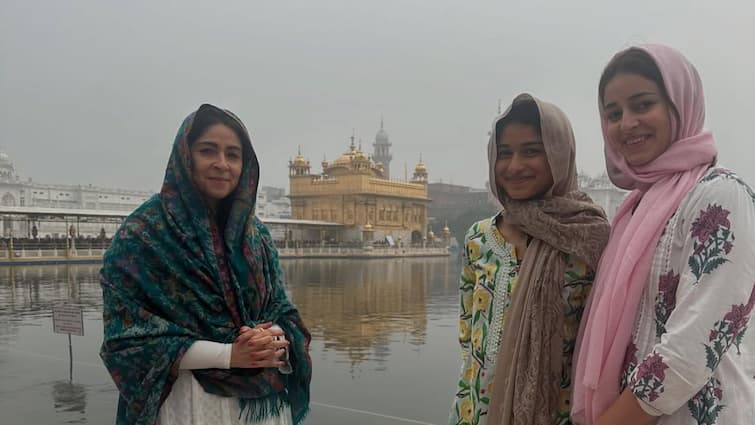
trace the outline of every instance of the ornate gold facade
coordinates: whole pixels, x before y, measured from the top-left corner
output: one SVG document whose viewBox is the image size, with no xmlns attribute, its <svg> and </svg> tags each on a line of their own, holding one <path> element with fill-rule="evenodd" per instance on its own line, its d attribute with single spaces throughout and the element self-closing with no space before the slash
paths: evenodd
<svg viewBox="0 0 755 425">
<path fill-rule="evenodd" d="M 355 147 L 353 136 L 348 151 L 331 163 L 323 161 L 321 174 L 312 174 L 310 164 L 299 152 L 295 159 L 289 162 L 291 212 L 294 219 L 327 221 L 345 225 L 354 232 L 351 239 L 359 239 L 364 226 L 371 229 L 376 239 L 388 235 L 408 241 L 420 242 L 427 228 L 429 202 L 427 184 L 427 169 L 421 158 L 410 181 L 389 180 L 384 175 L 383 165 L 370 159 L 360 148 Z"/>
</svg>

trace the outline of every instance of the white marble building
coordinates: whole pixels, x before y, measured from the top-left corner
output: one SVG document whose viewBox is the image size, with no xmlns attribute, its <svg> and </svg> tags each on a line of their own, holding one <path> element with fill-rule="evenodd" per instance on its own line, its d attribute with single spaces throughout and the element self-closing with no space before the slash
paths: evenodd
<svg viewBox="0 0 755 425">
<path fill-rule="evenodd" d="M 256 206 L 255 212 L 258 217 L 263 218 L 276 218 L 287 219 L 291 218 L 291 206 L 290 199 L 284 194 L 286 189 L 266 186 L 261 186 L 258 190 Z"/>
<path fill-rule="evenodd" d="M 131 212 L 155 193 L 147 191 L 105 188 L 88 185 L 69 185 L 38 183 L 29 178 L 20 177 L 13 162 L 6 153 L 0 151 L 0 206 L 9 207 L 49 208 L 67 210 L 121 211 L 125 213 Z M 264 186 L 259 189 L 257 203 L 257 215 L 263 218 L 291 218 L 290 200 L 285 196 L 285 189 Z M 7 237 L 11 234 L 22 236 L 30 234 L 32 227 L 36 226 L 40 237 L 49 236 L 56 237 L 67 234 L 65 223 L 52 221 L 44 222 L 16 222 L 12 224 L 8 217 L 0 217 L 0 236 Z M 76 226 L 80 235 L 97 235 L 103 228 L 109 236 L 117 227 L 117 223 L 81 223 Z"/>
<path fill-rule="evenodd" d="M 5 206 L 34 207 L 123 211 L 130 211 L 134 209 L 150 197 L 153 192 L 143 191 L 105 188 L 88 185 L 71 185 L 51 184 L 34 182 L 31 178 L 23 179 L 17 174 L 14 164 L 6 153 L 0 151 L 0 205 Z"/>
<path fill-rule="evenodd" d="M 628 192 L 620 189 L 613 185 L 608 176 L 604 173 L 596 177 L 592 177 L 583 173 L 578 173 L 578 184 L 581 190 L 588 194 L 592 199 L 604 209 L 609 219 L 612 220 L 618 207 Z"/>
</svg>

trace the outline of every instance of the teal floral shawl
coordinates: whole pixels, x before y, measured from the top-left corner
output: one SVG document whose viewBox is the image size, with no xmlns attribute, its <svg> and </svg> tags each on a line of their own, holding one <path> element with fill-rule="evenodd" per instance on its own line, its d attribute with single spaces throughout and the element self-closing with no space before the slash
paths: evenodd
<svg viewBox="0 0 755 425">
<path fill-rule="evenodd" d="M 104 338 L 100 355 L 120 393 L 116 423 L 153 425 L 160 409 L 178 375 L 181 358 L 193 342 L 201 339 L 230 344 L 236 338 L 242 325 L 252 326 L 269 321 L 279 324 L 290 343 L 289 354 L 294 373 L 282 376 L 276 369 L 215 369 L 193 370 L 194 376 L 207 393 L 239 398 L 242 415 L 247 423 L 277 416 L 284 405 L 291 406 L 294 424 L 300 424 L 309 411 L 309 386 L 311 377 L 310 336 L 296 309 L 287 298 L 277 252 L 268 230 L 254 215 L 259 173 L 259 164 L 247 133 L 244 141 L 244 164 L 238 187 L 229 198 L 228 217 L 223 230 L 209 219 L 209 211 L 191 181 L 191 157 L 187 139 L 195 115 L 211 105 L 205 105 L 185 119 L 176 136 L 161 192 L 144 203 L 125 220 L 105 255 L 101 276 L 103 295 Z M 223 111 L 234 119 L 240 122 L 232 113 Z"/>
</svg>

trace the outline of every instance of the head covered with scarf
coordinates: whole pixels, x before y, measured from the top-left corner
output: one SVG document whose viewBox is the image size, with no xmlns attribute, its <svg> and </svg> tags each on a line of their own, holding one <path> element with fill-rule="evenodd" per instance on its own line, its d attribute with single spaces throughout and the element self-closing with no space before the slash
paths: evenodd
<svg viewBox="0 0 755 425">
<path fill-rule="evenodd" d="M 717 152 L 712 134 L 704 130 L 705 110 L 702 83 L 696 70 L 681 53 L 667 46 L 649 44 L 632 47 L 616 54 L 606 67 L 603 80 L 623 73 L 644 76 L 633 70 L 631 64 L 624 69 L 619 65 L 627 56 L 641 54 L 649 57 L 662 76 L 661 93 L 666 93 L 671 125 L 671 145 L 650 163 L 631 167 L 608 138 L 606 119 L 601 119 L 605 144 L 606 166 L 611 180 L 621 188 L 633 190 L 621 204 L 615 216 L 610 240 L 599 266 L 594 289 L 591 295 L 586 314 L 581 326 L 575 372 L 575 391 L 571 416 L 579 423 L 592 424 L 618 398 L 620 375 L 626 349 L 630 341 L 642 292 L 647 282 L 655 247 L 667 223 L 691 188 L 715 161 Z M 602 116 L 603 100 L 600 92 L 599 107 Z"/>
<path fill-rule="evenodd" d="M 287 298 L 277 253 L 268 230 L 255 216 L 254 211 L 259 175 L 259 164 L 247 131 L 236 115 L 210 105 L 203 105 L 184 120 L 176 135 L 161 191 L 143 204 L 125 220 L 105 255 L 101 272 L 103 295 L 104 338 L 101 356 L 120 393 L 116 424 L 153 424 L 178 375 L 181 357 L 197 339 L 231 344 L 238 335 L 240 328 L 270 321 L 282 327 L 288 342 L 293 374 L 283 376 L 275 369 L 211 369 L 193 370 L 193 375 L 208 393 L 239 398 L 241 410 L 247 421 L 262 420 L 279 414 L 283 405 L 290 405 L 295 425 L 299 424 L 308 412 L 311 363 L 308 350 L 310 337 L 297 311 Z M 192 181 L 192 160 L 189 138 L 193 125 L 203 114 L 220 114 L 232 123 L 242 143 L 243 164 L 238 186 L 218 207 L 218 221 Z"/>
<path fill-rule="evenodd" d="M 551 425 L 558 410 L 560 397 L 564 340 L 565 303 L 562 296 L 566 255 L 574 256 L 592 268 L 596 266 L 609 235 L 609 226 L 602 209 L 577 188 L 574 136 L 568 118 L 558 107 L 527 94 L 518 95 L 504 114 L 495 120 L 488 147 L 491 189 L 503 207 L 501 219 L 506 223 L 515 225 L 532 238 L 524 256 L 517 285 L 508 311 L 500 350 L 497 357 L 491 404 L 488 414 L 488 422 L 492 424 Z M 554 181 L 553 186 L 540 198 L 524 200 L 514 200 L 496 183 L 495 166 L 498 156 L 498 135 L 496 129 L 498 122 L 505 119 L 512 110 L 524 102 L 534 103 L 540 118 L 540 134 Z"/>
</svg>

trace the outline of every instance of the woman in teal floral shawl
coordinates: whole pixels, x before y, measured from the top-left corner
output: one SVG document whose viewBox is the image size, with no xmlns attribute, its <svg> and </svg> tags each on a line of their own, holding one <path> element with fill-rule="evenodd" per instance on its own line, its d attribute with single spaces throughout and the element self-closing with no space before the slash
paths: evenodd
<svg viewBox="0 0 755 425">
<path fill-rule="evenodd" d="M 188 369 L 207 395 L 237 402 L 238 423 L 266 422 L 289 412 L 291 417 L 282 422 L 299 425 L 309 410 L 309 387 L 311 376 L 310 337 L 297 311 L 285 294 L 282 273 L 270 233 L 254 214 L 259 175 L 259 164 L 246 128 L 234 114 L 210 105 L 203 105 L 184 120 L 176 136 L 161 191 L 135 210 L 121 226 L 105 256 L 101 276 L 104 306 L 104 339 L 100 354 L 119 391 L 117 424 L 146 424 L 182 422 L 178 419 L 162 421 L 161 410 L 182 369 Z M 211 147 L 200 147 L 199 155 L 219 155 L 225 157 L 217 163 L 208 162 L 206 173 L 222 170 L 229 161 L 238 161 L 238 174 L 223 181 L 197 174 L 202 163 L 191 149 L 197 138 L 219 125 L 237 136 L 237 159 L 227 152 L 210 151 Z M 184 356 L 194 344 L 201 341 L 228 348 L 225 367 L 183 367 Z M 271 361 L 254 363 L 242 355 L 251 349 L 259 353 L 275 353 Z M 285 346 L 292 372 L 275 368 Z M 224 199 L 212 199 L 224 184 L 231 184 Z M 286 342 L 269 342 L 284 334 Z M 283 330 L 276 333 L 269 327 L 271 323 Z M 248 336 L 253 334 L 259 346 L 254 346 Z"/>
</svg>

